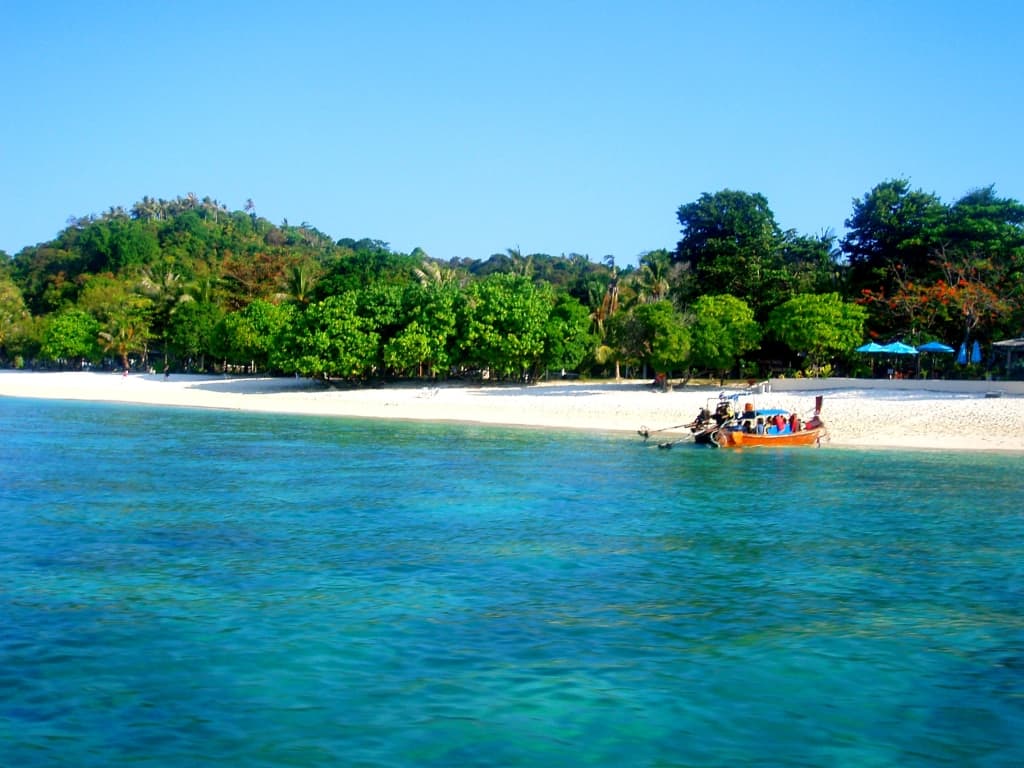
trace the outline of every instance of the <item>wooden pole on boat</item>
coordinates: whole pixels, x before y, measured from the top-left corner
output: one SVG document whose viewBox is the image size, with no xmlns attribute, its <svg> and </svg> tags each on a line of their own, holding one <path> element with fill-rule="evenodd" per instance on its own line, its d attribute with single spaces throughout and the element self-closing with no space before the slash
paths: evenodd
<svg viewBox="0 0 1024 768">
<path fill-rule="evenodd" d="M 683 428 L 690 428 L 694 426 L 695 422 L 671 426 L 653 430 L 649 430 L 646 426 L 643 426 L 636 432 L 646 440 L 648 439 L 651 434 L 655 434 L 661 432 Z"/>
</svg>

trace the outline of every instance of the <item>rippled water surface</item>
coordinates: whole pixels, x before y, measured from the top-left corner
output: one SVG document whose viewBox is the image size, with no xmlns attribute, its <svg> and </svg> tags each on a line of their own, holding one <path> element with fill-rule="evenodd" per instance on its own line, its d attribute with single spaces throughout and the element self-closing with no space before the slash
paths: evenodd
<svg viewBox="0 0 1024 768">
<path fill-rule="evenodd" d="M 667 452 L 643 446 L 638 437 L 376 422 L 0 399 L 0 764 L 15 766 L 527 766 L 1013 766 L 1024 764 L 1024 468 L 1020 456 L 849 451 L 832 448 L 737 453 L 682 447 Z"/>
</svg>

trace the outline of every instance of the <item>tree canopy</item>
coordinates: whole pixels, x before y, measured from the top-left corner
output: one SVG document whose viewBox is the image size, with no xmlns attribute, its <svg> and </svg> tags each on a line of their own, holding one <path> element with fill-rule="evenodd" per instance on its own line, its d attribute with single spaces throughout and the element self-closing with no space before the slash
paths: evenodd
<svg viewBox="0 0 1024 768">
<path fill-rule="evenodd" d="M 695 318 L 691 328 L 692 346 L 690 361 L 691 367 L 710 369 L 721 377 L 734 368 L 740 356 L 758 347 L 761 337 L 761 332 L 751 308 L 742 300 L 728 294 L 700 296 L 693 304 L 690 309 Z"/>
<path fill-rule="evenodd" d="M 657 246 L 638 255 L 635 265 L 619 266 L 613 256 L 529 254 L 514 246 L 479 259 L 435 260 L 421 249 L 396 253 L 385 240 L 366 237 L 332 238 L 308 222 L 276 225 L 258 216 L 251 200 L 237 212 L 208 197 L 145 198 L 131 206 L 70 219 L 54 239 L 0 257 L 0 365 L 151 367 L 154 360 L 180 370 L 243 370 L 345 378 L 478 376 L 496 380 L 532 379 L 563 369 L 596 376 L 645 371 L 707 371 L 719 376 L 770 370 L 787 349 L 792 370 L 844 363 L 843 346 L 855 347 L 866 333 L 876 337 L 957 341 L 1019 335 L 1024 324 L 1024 205 L 983 185 L 949 204 L 901 179 L 888 179 L 855 199 L 842 239 L 827 230 L 813 235 L 782 228 L 763 194 L 731 189 L 708 192 L 676 209 L 681 236 L 674 249 Z"/>
<path fill-rule="evenodd" d="M 675 258 L 684 264 L 692 274 L 695 281 L 691 289 L 693 295 L 731 295 L 741 299 L 756 310 L 770 305 L 778 296 L 784 276 L 781 255 L 783 236 L 765 196 L 727 189 L 713 194 L 704 193 L 697 201 L 680 207 L 677 213 L 683 236 L 677 245 Z"/>
<path fill-rule="evenodd" d="M 843 301 L 838 294 L 804 294 L 796 296 L 775 308 L 770 315 L 767 329 L 795 353 L 806 355 L 813 369 L 817 370 L 832 355 L 847 354 L 861 342 L 867 312 L 861 305 Z"/>
</svg>

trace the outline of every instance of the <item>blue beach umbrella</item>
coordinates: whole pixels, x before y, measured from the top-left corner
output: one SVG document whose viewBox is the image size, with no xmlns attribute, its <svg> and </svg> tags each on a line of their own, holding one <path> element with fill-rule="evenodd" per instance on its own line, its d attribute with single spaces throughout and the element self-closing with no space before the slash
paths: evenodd
<svg viewBox="0 0 1024 768">
<path fill-rule="evenodd" d="M 873 355 L 882 353 L 885 349 L 874 341 L 871 341 L 856 348 L 855 351 L 859 353 L 864 353 Z M 872 374 L 874 374 L 875 365 L 875 361 L 873 358 L 871 362 Z"/>
<path fill-rule="evenodd" d="M 935 354 L 952 354 L 955 352 L 954 348 L 950 346 L 937 341 L 932 341 L 918 346 L 917 349 L 920 353 Z"/>
<path fill-rule="evenodd" d="M 882 346 L 879 351 L 886 353 L 900 355 L 918 355 L 918 349 L 898 341 Z"/>
<path fill-rule="evenodd" d="M 962 342 L 960 346 L 956 361 L 957 365 L 967 365 L 967 351 L 966 342 Z"/>
<path fill-rule="evenodd" d="M 856 352 L 863 353 L 879 353 L 884 351 L 884 348 L 880 345 L 873 341 L 871 341 L 855 349 Z"/>
<path fill-rule="evenodd" d="M 977 364 L 981 363 L 981 354 L 979 342 L 975 340 L 972 347 L 971 354 L 971 364 Z"/>
<path fill-rule="evenodd" d="M 934 353 L 953 353 L 955 352 L 954 348 L 937 341 L 933 341 L 918 346 L 917 349 L 919 352 Z"/>
<path fill-rule="evenodd" d="M 917 349 L 911 346 L 898 341 L 883 345 L 879 351 L 885 354 L 897 356 L 914 355 L 918 355 Z M 892 366 L 889 370 L 890 379 L 894 371 Z"/>
</svg>

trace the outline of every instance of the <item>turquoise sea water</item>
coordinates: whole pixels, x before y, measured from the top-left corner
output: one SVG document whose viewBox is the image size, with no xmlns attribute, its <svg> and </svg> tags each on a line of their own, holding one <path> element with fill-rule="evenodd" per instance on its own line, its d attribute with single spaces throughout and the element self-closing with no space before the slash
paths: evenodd
<svg viewBox="0 0 1024 768">
<path fill-rule="evenodd" d="M 813 449 L 735 452 L 682 447 L 667 452 L 647 447 L 636 437 L 0 399 L 0 766 L 1016 766 L 1024 763 L 1024 468 L 1020 456 Z"/>
</svg>

